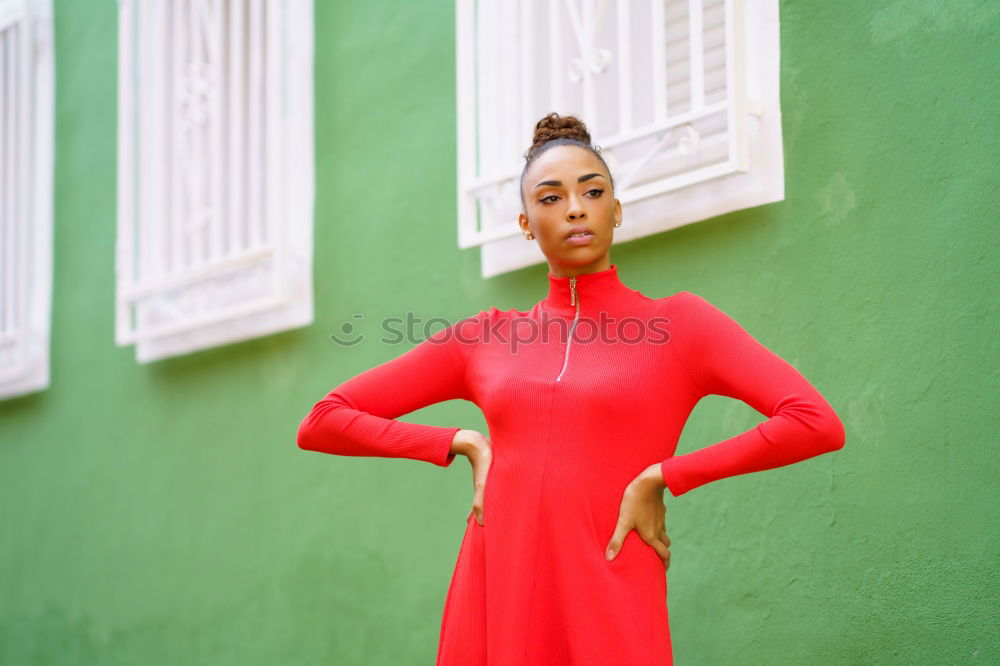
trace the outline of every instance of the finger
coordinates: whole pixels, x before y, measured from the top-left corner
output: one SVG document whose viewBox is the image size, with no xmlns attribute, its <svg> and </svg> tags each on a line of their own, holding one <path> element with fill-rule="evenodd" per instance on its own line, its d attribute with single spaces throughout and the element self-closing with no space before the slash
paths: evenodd
<svg viewBox="0 0 1000 666">
<path fill-rule="evenodd" d="M 663 561 L 665 566 L 669 564 L 670 552 L 666 545 L 659 539 L 654 539 L 651 545 Z"/>
<path fill-rule="evenodd" d="M 481 527 L 484 523 L 485 488 L 486 488 L 488 469 L 481 474 L 481 480 L 476 480 L 473 507 L 476 514 L 477 521 Z"/>
<path fill-rule="evenodd" d="M 478 523 L 482 526 L 483 487 L 481 483 L 478 482 L 474 484 L 475 490 L 472 505 L 472 510 Z"/>
<path fill-rule="evenodd" d="M 632 526 L 622 521 L 619 521 L 611 540 L 608 544 L 606 551 L 606 559 L 610 561 L 620 552 L 624 540 Z"/>
<path fill-rule="evenodd" d="M 484 495 L 483 488 L 477 484 L 477 489 L 474 495 L 472 506 L 472 512 L 476 519 L 477 522 L 481 527 L 484 523 L 483 511 L 484 507 Z"/>
<path fill-rule="evenodd" d="M 473 474 L 473 478 L 474 494 L 472 506 L 472 513 L 475 517 L 477 522 L 480 526 L 484 526 L 484 517 L 483 513 L 485 485 L 488 470 L 485 465 L 481 463 L 474 465 Z"/>
<path fill-rule="evenodd" d="M 658 534 L 658 540 L 664 544 L 667 548 L 667 557 L 665 561 L 665 566 L 669 569 L 670 557 L 670 553 L 669 548 L 670 544 L 670 540 L 668 536 L 665 531 Z"/>
</svg>

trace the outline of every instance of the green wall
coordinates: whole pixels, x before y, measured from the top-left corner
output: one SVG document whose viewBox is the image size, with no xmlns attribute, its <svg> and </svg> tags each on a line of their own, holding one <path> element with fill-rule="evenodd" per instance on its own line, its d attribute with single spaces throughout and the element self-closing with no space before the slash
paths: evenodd
<svg viewBox="0 0 1000 666">
<path fill-rule="evenodd" d="M 406 350 L 372 341 L 353 348 L 337 347 L 326 337 L 357 312 L 373 333 L 377 319 L 406 312 L 455 319 L 488 307 L 527 307 L 545 295 L 544 265 L 482 281 L 477 251 L 455 249 L 453 2 L 316 2 L 316 322 L 308 328 L 143 366 L 113 343 L 115 186 L 116 3 L 56 0 L 57 128 L 52 388 L 0 405 L 0 664 L 432 664 L 442 606 L 472 497 L 471 477 L 464 459 L 448 470 L 416 461 L 333 457 L 297 449 L 295 429 L 311 405 L 341 380 Z M 1000 662 L 997 412 L 997 93 L 1000 5 L 989 1 L 952 2 L 782 1 L 782 84 L 787 181 L 786 201 L 728 215 L 614 248 L 623 281 L 653 297 L 691 289 L 717 304 L 809 377 L 842 415 L 848 433 L 844 450 L 786 468 L 720 481 L 668 501 L 671 617 L 678 664 L 927 664 Z M 682 439 L 682 451 L 699 448 L 754 425 L 761 416 L 742 403 L 712 395 L 698 406 Z M 404 417 L 429 424 L 486 427 L 474 404 L 451 401 Z"/>
</svg>

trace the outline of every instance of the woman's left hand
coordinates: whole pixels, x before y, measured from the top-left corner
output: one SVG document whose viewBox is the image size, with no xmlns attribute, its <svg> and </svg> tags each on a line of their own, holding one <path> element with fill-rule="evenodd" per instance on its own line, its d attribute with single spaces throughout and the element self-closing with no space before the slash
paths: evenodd
<svg viewBox="0 0 1000 666">
<path fill-rule="evenodd" d="M 670 557 L 669 545 L 670 541 L 665 529 L 665 517 L 666 509 L 663 499 L 664 484 L 660 464 L 656 463 L 647 468 L 626 487 L 621 503 L 619 517 L 614 533 L 607 547 L 606 559 L 611 560 L 618 554 L 629 531 L 635 529 L 644 542 L 653 547 L 663 560 L 665 569 L 669 567 Z"/>
</svg>

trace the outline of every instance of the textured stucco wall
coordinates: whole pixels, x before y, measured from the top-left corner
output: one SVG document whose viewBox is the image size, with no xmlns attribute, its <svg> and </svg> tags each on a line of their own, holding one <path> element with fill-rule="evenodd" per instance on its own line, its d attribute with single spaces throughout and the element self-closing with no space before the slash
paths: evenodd
<svg viewBox="0 0 1000 666">
<path fill-rule="evenodd" d="M 447 0 L 400 3 L 316 2 L 316 322 L 312 327 L 141 367 L 113 343 L 116 3 L 56 1 L 57 161 L 52 388 L 43 393 L 0 404 L 0 664 L 431 664 L 435 653 L 440 613 L 473 491 L 464 460 L 447 470 L 412 461 L 336 458 L 297 450 L 294 429 L 311 404 L 338 382 L 406 349 L 374 342 L 378 319 L 407 312 L 455 319 L 488 307 L 527 307 L 545 294 L 544 265 L 483 282 L 476 252 L 456 250 L 454 224 L 453 4 Z M 782 76 L 787 199 L 614 248 L 623 281 L 653 297 L 690 289 L 711 300 L 807 375 L 841 413 L 848 430 L 845 450 L 790 467 L 717 482 L 668 501 L 671 621 L 678 664 L 998 663 L 1000 456 L 996 454 L 998 141 L 996 80 L 1000 6 L 994 2 L 788 0 L 782 3 Z M 682 438 L 682 452 L 704 446 L 752 426 L 761 416 L 742 403 L 714 396 L 699 404 Z M 405 418 L 433 424 L 485 427 L 474 405 L 454 401 Z M 358 312 L 371 341 L 352 348 L 336 347 L 326 336 Z"/>
</svg>

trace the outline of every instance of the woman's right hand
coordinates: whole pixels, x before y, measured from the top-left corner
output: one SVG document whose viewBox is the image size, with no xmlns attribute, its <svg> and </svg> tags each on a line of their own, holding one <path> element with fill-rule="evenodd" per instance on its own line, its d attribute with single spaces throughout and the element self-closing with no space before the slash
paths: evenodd
<svg viewBox="0 0 1000 666">
<path fill-rule="evenodd" d="M 474 495 L 470 517 L 474 514 L 479 525 L 484 526 L 484 496 L 487 477 L 492 461 L 492 451 L 490 438 L 477 431 L 469 429 L 461 429 L 456 432 L 451 447 L 450 452 L 467 456 L 471 462 L 473 477 Z"/>
</svg>

